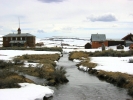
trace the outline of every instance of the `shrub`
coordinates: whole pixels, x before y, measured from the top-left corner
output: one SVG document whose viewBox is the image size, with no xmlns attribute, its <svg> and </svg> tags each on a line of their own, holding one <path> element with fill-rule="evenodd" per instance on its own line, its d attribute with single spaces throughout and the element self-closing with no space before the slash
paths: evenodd
<svg viewBox="0 0 133 100">
<path fill-rule="evenodd" d="M 15 65 L 24 65 L 24 61 L 20 60 L 20 58 L 14 58 L 13 60 Z"/>
<path fill-rule="evenodd" d="M 109 50 L 99 51 L 91 52 L 87 53 L 90 54 L 88 55 L 94 57 L 103 56 L 107 56 L 120 57 L 132 56 L 133 54 L 133 50 L 125 51 L 117 51 L 110 49 Z"/>
<path fill-rule="evenodd" d="M 0 60 L 0 67 L 1 69 L 14 65 L 10 62 L 6 62 L 2 60 Z"/>
<path fill-rule="evenodd" d="M 57 51 L 62 52 L 62 48 L 60 47 L 53 47 L 49 48 L 47 47 L 44 47 L 40 48 L 34 48 L 35 51 Z"/>
<path fill-rule="evenodd" d="M 68 78 L 67 80 L 65 73 L 66 75 L 66 71 L 64 67 L 59 67 L 61 68 L 56 68 L 54 72 L 50 74 L 51 78 L 49 79 L 55 81 L 55 84 L 59 84 L 62 83 L 60 84 L 68 82 Z"/>
<path fill-rule="evenodd" d="M 0 88 L 12 88 L 21 87 L 16 83 L 29 82 L 29 83 L 34 82 L 28 79 L 24 77 L 26 76 L 21 75 L 18 75 L 18 74 L 14 72 L 10 72 L 6 70 L 2 70 L 0 73 Z"/>
<path fill-rule="evenodd" d="M 96 51 L 91 55 L 93 56 L 97 56 L 95 57 L 100 56 L 101 56 L 102 52 L 100 51 Z"/>
<path fill-rule="evenodd" d="M 131 56 L 133 55 L 133 49 L 131 49 L 128 51 Z"/>
<path fill-rule="evenodd" d="M 129 63 L 133 63 L 133 59 L 131 57 L 129 60 Z"/>
<path fill-rule="evenodd" d="M 123 47 L 120 43 L 117 47 L 117 49 L 124 49 L 124 45 Z"/>
<path fill-rule="evenodd" d="M 133 87 L 132 87 L 128 89 L 128 94 L 132 96 L 133 96 Z"/>
<path fill-rule="evenodd" d="M 17 88 L 21 87 L 17 84 L 15 79 L 9 79 L 11 80 L 6 80 L 0 81 L 0 88 Z"/>
<path fill-rule="evenodd" d="M 37 64 L 39 65 L 36 65 L 35 70 L 38 74 L 38 77 L 43 78 L 45 77 L 45 73 L 43 69 L 41 64 Z"/>
<path fill-rule="evenodd" d="M 120 75 L 117 79 L 117 83 L 116 81 L 117 86 L 122 87 L 126 82 L 126 78 L 125 78 L 121 76 Z"/>
<path fill-rule="evenodd" d="M 9 72 L 5 70 L 2 70 L 0 73 L 0 78 L 4 79 L 5 78 L 8 76 L 15 75 L 17 74 L 13 72 Z"/>
<path fill-rule="evenodd" d="M 28 54 L 24 54 L 23 57 L 25 59 L 29 59 Z"/>
</svg>

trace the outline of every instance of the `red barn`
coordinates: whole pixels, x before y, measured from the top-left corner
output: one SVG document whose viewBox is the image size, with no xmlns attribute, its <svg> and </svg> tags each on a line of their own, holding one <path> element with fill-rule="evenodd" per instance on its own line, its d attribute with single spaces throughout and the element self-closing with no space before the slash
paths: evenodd
<svg viewBox="0 0 133 100">
<path fill-rule="evenodd" d="M 93 34 L 92 33 L 91 37 L 90 41 L 91 39 L 91 43 L 92 47 L 91 45 L 92 48 L 97 48 L 102 46 L 103 43 L 105 46 L 108 46 L 108 41 L 106 41 L 106 37 L 105 34 Z"/>
</svg>

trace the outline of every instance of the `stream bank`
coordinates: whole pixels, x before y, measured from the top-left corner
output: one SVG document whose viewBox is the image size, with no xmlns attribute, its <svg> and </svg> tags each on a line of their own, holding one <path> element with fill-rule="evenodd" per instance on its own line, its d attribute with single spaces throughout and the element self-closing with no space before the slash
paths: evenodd
<svg viewBox="0 0 133 100">
<path fill-rule="evenodd" d="M 52 98 L 48 99 L 51 100 L 131 100 L 132 98 L 128 95 L 127 94 L 127 90 L 119 87 L 117 87 L 112 84 L 108 83 L 104 81 L 99 80 L 98 78 L 92 75 L 85 72 L 83 72 L 77 69 L 77 66 L 74 66 L 78 63 L 73 62 L 68 60 L 68 54 L 64 54 L 63 57 L 61 57 L 57 64 L 57 67 L 64 66 L 62 67 L 66 68 L 67 73 L 67 77 L 69 81 L 68 83 L 61 85 L 60 85 L 56 87 L 51 87 L 55 92 Z"/>
</svg>

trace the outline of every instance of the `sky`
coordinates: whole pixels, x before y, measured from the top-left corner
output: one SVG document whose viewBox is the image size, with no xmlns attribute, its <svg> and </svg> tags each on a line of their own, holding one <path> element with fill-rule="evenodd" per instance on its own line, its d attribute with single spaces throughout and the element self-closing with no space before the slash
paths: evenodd
<svg viewBox="0 0 133 100">
<path fill-rule="evenodd" d="M 124 37 L 126 35 L 130 33 L 133 33 L 133 0 L 0 0 L 0 35 L 5 35 L 11 33 L 17 33 L 17 30 L 20 25 L 21 31 L 23 33 L 29 33 L 35 35 L 35 36 L 40 38 L 54 36 L 63 36 L 84 37 L 91 37 L 91 34 L 106 34 L 106 38 L 115 38 L 120 39 Z"/>
</svg>

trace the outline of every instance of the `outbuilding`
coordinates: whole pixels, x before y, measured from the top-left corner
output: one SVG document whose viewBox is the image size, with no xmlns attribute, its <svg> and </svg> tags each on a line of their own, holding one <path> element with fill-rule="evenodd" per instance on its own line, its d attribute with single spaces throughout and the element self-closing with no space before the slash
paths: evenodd
<svg viewBox="0 0 133 100">
<path fill-rule="evenodd" d="M 126 47 L 131 45 L 132 43 L 133 45 L 133 34 L 131 33 L 122 38 L 122 41 L 123 39 L 125 41 L 125 45 Z"/>
<path fill-rule="evenodd" d="M 91 34 L 91 40 L 90 38 L 91 42 L 91 47 L 94 48 L 98 48 L 102 46 L 102 44 L 105 44 L 103 45 L 108 46 L 108 41 L 106 41 L 106 35 L 104 34 Z"/>
</svg>

